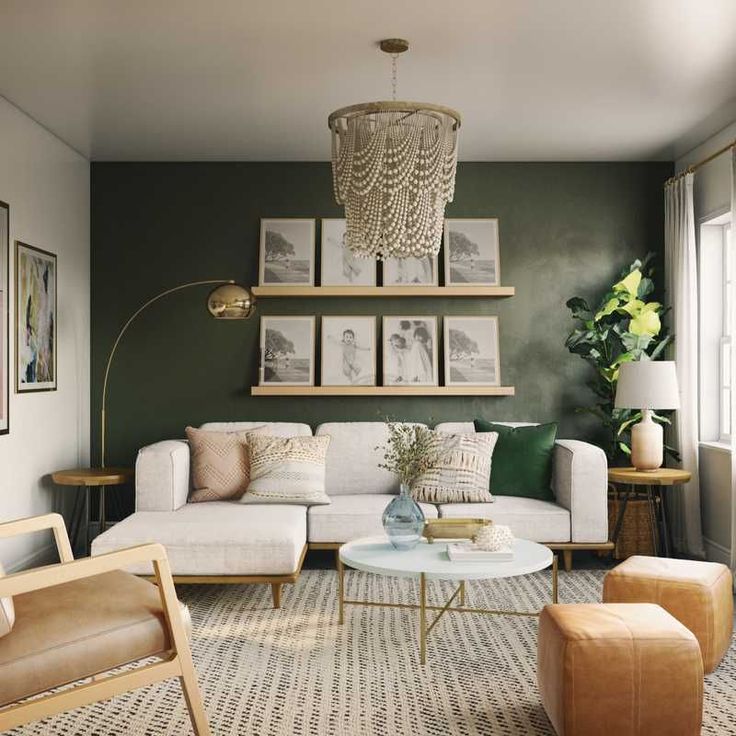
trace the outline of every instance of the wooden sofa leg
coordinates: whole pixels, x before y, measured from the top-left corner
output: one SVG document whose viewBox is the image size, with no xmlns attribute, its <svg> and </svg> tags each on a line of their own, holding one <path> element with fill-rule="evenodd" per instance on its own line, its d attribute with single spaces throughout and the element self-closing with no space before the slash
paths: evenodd
<svg viewBox="0 0 736 736">
<path fill-rule="evenodd" d="M 573 550 L 563 550 L 563 564 L 565 572 L 569 572 L 572 570 L 573 558 Z"/>
<path fill-rule="evenodd" d="M 282 583 L 271 583 L 272 592 L 273 608 L 278 610 L 281 606 L 281 591 Z"/>
</svg>

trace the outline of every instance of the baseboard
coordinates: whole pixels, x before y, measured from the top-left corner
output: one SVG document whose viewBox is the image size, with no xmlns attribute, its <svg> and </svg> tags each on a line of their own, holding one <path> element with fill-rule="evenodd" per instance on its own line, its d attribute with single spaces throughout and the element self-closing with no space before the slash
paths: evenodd
<svg viewBox="0 0 736 736">
<path fill-rule="evenodd" d="M 58 553 L 54 543 L 49 543 L 27 555 L 6 569 L 7 574 L 13 573 L 58 562 Z"/>
<path fill-rule="evenodd" d="M 730 564 L 730 549 L 704 536 L 703 540 L 706 554 L 706 559 L 710 561 L 722 563 L 728 565 Z"/>
</svg>

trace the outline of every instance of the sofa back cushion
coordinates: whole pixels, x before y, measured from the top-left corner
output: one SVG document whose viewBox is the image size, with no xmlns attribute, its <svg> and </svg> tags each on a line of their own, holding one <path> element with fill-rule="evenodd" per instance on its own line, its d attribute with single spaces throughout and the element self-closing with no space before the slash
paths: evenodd
<svg viewBox="0 0 736 736">
<path fill-rule="evenodd" d="M 225 432 L 232 432 L 251 431 L 263 428 L 265 434 L 272 436 L 282 437 L 303 436 L 312 436 L 312 432 L 311 428 L 308 424 L 288 422 L 241 421 L 235 422 L 209 422 L 201 425 L 200 429 L 203 430 Z"/>
<path fill-rule="evenodd" d="M 335 422 L 318 425 L 315 433 L 317 436 L 328 435 L 331 439 L 327 454 L 326 489 L 328 495 L 378 494 L 399 493 L 398 478 L 393 474 L 377 466 L 383 461 L 384 454 L 381 449 L 376 449 L 386 444 L 388 437 L 388 424 L 383 422 Z"/>
<path fill-rule="evenodd" d="M 3 637 L 11 631 L 15 622 L 15 611 L 13 601 L 13 599 L 9 597 L 0 598 L 0 637 Z M 4 569 L 0 563 L 0 577 L 4 576 Z"/>
</svg>

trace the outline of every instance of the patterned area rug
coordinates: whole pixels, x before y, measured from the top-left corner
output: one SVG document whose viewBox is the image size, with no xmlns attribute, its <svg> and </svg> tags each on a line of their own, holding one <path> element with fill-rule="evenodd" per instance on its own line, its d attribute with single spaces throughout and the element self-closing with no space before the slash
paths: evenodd
<svg viewBox="0 0 736 736">
<path fill-rule="evenodd" d="M 554 733 L 539 701 L 536 685 L 536 618 L 453 613 L 445 617 L 430 635 L 427 666 L 418 666 L 416 612 L 409 610 L 347 607 L 345 625 L 336 624 L 336 574 L 325 570 L 307 570 L 295 586 L 285 586 L 282 610 L 270 610 L 270 589 L 266 586 L 185 586 L 178 591 L 191 609 L 194 626 L 193 651 L 213 732 L 219 736 L 510 736 Z M 14 731 L 17 735 L 176 736 L 191 733 L 185 706 L 177 682 L 151 687 Z M 469 584 L 467 606 L 535 610 L 550 600 L 550 573 L 539 573 L 519 579 Z M 736 642 L 717 671 L 706 678 L 703 734 L 736 734 Z M 348 571 L 346 579 L 348 597 L 413 603 L 415 592 L 414 583 Z M 560 602 L 592 602 L 599 601 L 603 571 L 577 571 L 560 575 Z M 451 588 L 443 583 L 430 583 L 430 594 L 437 603 L 445 600 Z"/>
</svg>

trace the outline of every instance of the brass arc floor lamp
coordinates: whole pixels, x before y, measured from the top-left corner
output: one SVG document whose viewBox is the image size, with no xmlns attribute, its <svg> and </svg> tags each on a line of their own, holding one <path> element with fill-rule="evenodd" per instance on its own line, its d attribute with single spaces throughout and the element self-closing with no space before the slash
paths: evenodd
<svg viewBox="0 0 736 736">
<path fill-rule="evenodd" d="M 165 290 L 149 299 L 134 312 L 122 326 L 113 344 L 106 362 L 103 382 L 101 412 L 101 432 L 100 467 L 82 468 L 58 471 L 51 474 L 56 485 L 81 487 L 85 487 L 86 524 L 85 549 L 89 546 L 89 529 L 91 521 L 90 487 L 100 487 L 99 504 L 98 529 L 101 533 L 106 527 L 105 490 L 107 485 L 121 485 L 132 480 L 132 471 L 125 468 L 111 468 L 106 466 L 106 413 L 109 376 L 114 357 L 122 338 L 130 326 L 143 311 L 156 302 L 173 293 L 192 287 L 207 285 L 217 285 L 207 297 L 207 309 L 215 319 L 232 320 L 244 320 L 251 316 L 255 308 L 255 299 L 249 289 L 231 280 L 212 279 L 185 283 Z M 73 541 L 77 540 L 81 527 L 81 514 L 75 510 L 71 536 Z"/>
</svg>

